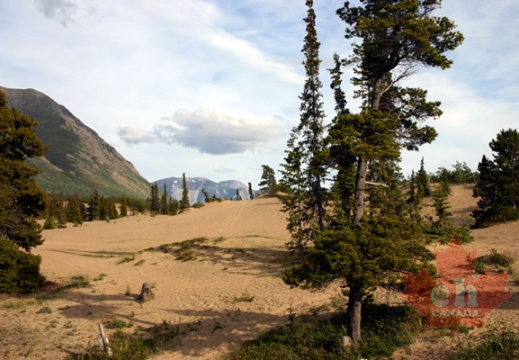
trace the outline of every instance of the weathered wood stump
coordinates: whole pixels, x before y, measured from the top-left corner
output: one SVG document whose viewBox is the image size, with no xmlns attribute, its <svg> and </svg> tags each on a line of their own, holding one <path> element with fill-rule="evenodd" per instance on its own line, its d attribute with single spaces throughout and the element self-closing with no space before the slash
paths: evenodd
<svg viewBox="0 0 519 360">
<path fill-rule="evenodd" d="M 153 298 L 154 296 L 152 289 L 152 287 L 149 283 L 145 282 L 146 283 L 143 283 L 139 297 L 136 299 L 141 302 L 145 302 Z"/>
</svg>

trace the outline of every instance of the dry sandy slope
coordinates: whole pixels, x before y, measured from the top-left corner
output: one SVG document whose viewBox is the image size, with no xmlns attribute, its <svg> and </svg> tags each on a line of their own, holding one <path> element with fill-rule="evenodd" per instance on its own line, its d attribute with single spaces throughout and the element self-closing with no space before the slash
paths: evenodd
<svg viewBox="0 0 519 360">
<path fill-rule="evenodd" d="M 0 299 L 0 358 L 64 359 L 84 348 L 96 338 L 97 324 L 115 317 L 135 323 L 131 331 L 138 326 L 149 327 L 166 321 L 188 331 L 179 345 L 158 355 L 154 359 L 215 359 L 261 333 L 288 321 L 289 307 L 297 314 L 309 313 L 312 309 L 338 299 L 339 290 L 333 287 L 325 291 L 315 292 L 289 288 L 281 280 L 282 260 L 286 252 L 284 245 L 289 238 L 284 215 L 276 199 L 258 199 L 251 201 L 210 204 L 174 217 L 161 216 L 153 217 L 140 215 L 111 222 L 86 223 L 81 227 L 44 231 L 45 243 L 34 251 L 43 257 L 42 271 L 49 280 L 59 283 L 67 281 L 71 276 L 88 275 L 91 280 L 104 273 L 102 280 L 91 281 L 89 287 L 64 291 L 44 301 L 37 301 L 33 298 L 14 299 L 5 297 Z M 476 241 L 466 248 L 477 248 L 482 254 L 492 248 L 512 254 L 517 260 L 519 253 L 519 221 L 472 232 Z M 119 263 L 123 259 L 148 248 L 195 238 L 203 236 L 212 240 L 224 236 L 224 241 L 214 244 L 209 240 L 210 248 L 203 249 L 195 261 L 179 262 L 170 254 L 149 251 L 138 253 L 132 261 Z M 394 358 L 441 358 L 446 349 L 452 348 L 460 341 L 467 341 L 467 337 L 439 339 L 426 335 L 406 351 L 400 351 Z M 468 223 L 472 220 L 468 214 L 476 206 L 469 187 L 455 186 L 450 199 L 454 220 L 459 223 Z M 517 286 L 510 281 L 510 290 L 515 295 L 489 316 L 488 322 L 493 323 L 503 320 L 519 330 L 519 302 Z M 156 297 L 142 306 L 134 299 L 144 281 L 154 284 Z M 43 307 L 49 307 L 52 313 L 37 313 Z M 252 301 L 242 301 L 247 297 L 253 297 Z M 129 289 L 132 296 L 125 295 Z"/>
</svg>

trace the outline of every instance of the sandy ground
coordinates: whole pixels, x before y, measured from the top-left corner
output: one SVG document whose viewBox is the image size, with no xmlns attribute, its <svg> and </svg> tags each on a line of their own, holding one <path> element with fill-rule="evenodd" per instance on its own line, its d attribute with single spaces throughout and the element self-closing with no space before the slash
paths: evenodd
<svg viewBox="0 0 519 360">
<path fill-rule="evenodd" d="M 332 310 L 344 305 L 344 299 L 339 296 L 340 291 L 336 286 L 320 291 L 293 289 L 283 283 L 281 277 L 286 250 L 284 245 L 289 238 L 280 204 L 274 199 L 256 199 L 251 201 L 215 203 L 172 217 L 138 215 L 110 222 L 86 223 L 80 227 L 44 231 L 45 243 L 34 251 L 42 257 L 42 271 L 49 281 L 64 285 L 74 276 L 89 276 L 90 284 L 85 288 L 71 289 L 49 295 L 41 294 L 25 297 L 0 297 L 0 359 L 66 359 L 80 353 L 96 340 L 98 323 L 118 319 L 134 324 L 125 331 L 133 331 L 139 327 L 148 328 L 165 322 L 177 327 L 183 333 L 176 344 L 152 359 L 218 359 L 247 340 L 287 322 L 289 313 L 300 315 L 314 313 L 321 308 Z M 466 249 L 477 249 L 481 255 L 493 248 L 519 258 L 519 244 L 516 240 L 519 232 L 519 221 L 472 232 L 476 241 Z M 395 354 L 395 358 L 421 359 L 426 358 L 440 358 L 451 349 L 476 337 L 483 330 L 477 329 L 468 334 L 452 338 L 425 334 L 412 346 Z M 514 295 L 487 318 L 487 323 L 505 322 L 519 331 L 519 290 L 511 279 L 508 288 Z M 471 223 L 470 213 L 476 203 L 468 186 L 456 186 L 451 196 L 453 222 Z M 196 260 L 178 261 L 172 253 L 143 250 L 199 237 L 207 237 L 206 246 L 196 249 Z M 135 298 L 144 282 L 152 283 L 156 298 L 141 305 Z M 380 294 L 382 301 L 401 302 L 395 294 Z"/>
</svg>

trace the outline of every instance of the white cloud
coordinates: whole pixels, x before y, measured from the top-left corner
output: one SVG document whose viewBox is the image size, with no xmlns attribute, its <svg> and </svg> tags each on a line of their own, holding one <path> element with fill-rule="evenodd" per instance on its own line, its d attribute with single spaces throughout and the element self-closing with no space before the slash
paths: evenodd
<svg viewBox="0 0 519 360">
<path fill-rule="evenodd" d="M 127 125 L 120 127 L 118 133 L 122 140 L 128 144 L 160 142 L 168 144 L 179 144 L 185 147 L 196 149 L 203 153 L 217 155 L 242 153 L 246 151 L 259 148 L 280 135 L 281 131 L 281 126 L 271 119 L 256 117 L 241 113 L 224 112 L 214 109 L 205 108 L 194 111 L 179 110 L 169 119 L 155 125 L 153 131 L 148 133 L 134 126 Z"/>
</svg>

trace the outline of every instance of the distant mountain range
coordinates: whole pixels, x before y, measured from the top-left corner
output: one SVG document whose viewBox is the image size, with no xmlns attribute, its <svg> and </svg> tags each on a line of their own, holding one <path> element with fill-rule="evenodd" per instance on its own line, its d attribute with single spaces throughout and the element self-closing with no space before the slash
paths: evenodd
<svg viewBox="0 0 519 360">
<path fill-rule="evenodd" d="M 8 106 L 15 108 L 37 121 L 36 134 L 42 142 L 50 147 L 43 157 L 28 159 L 26 163 L 40 170 L 36 181 L 47 192 L 60 194 L 77 194 L 81 196 L 89 196 L 95 188 L 103 196 L 125 196 L 144 199 L 150 196 L 150 183 L 142 177 L 130 162 L 125 159 L 93 130 L 85 125 L 66 108 L 41 92 L 31 89 L 12 89 L 0 87 L 0 91 L 4 92 L 8 101 Z M 243 200 L 249 200 L 248 187 L 240 181 L 230 180 L 217 183 L 202 177 L 187 178 L 190 201 L 191 204 L 206 201 L 201 189 L 206 190 L 209 196 L 236 200 L 236 189 Z M 182 178 L 171 177 L 156 181 L 161 192 L 165 182 L 169 196 L 182 200 Z"/>
<path fill-rule="evenodd" d="M 150 188 L 149 182 L 141 176 L 131 163 L 125 159 L 110 145 L 106 142 L 94 131 L 85 125 L 68 110 L 64 106 L 60 105 L 46 95 L 33 89 L 20 90 L 0 87 L 5 94 L 8 101 L 8 106 L 15 108 L 38 122 L 35 130 L 38 137 L 45 145 L 49 145 L 50 149 L 40 158 L 28 159 L 27 163 L 38 169 L 40 173 L 37 177 L 37 181 L 44 190 L 51 193 L 76 194 L 83 196 L 89 196 L 95 188 L 103 196 L 119 196 L 123 195 L 135 198 L 145 198 L 149 196 Z"/>
<path fill-rule="evenodd" d="M 231 180 L 219 182 L 215 182 L 203 177 L 195 177 L 191 178 L 186 178 L 186 182 L 189 195 L 190 205 L 201 202 L 205 202 L 205 197 L 201 190 L 204 190 L 212 197 L 236 200 L 237 198 L 237 189 L 243 201 L 250 199 L 247 185 L 239 181 Z M 183 179 L 178 177 L 170 177 L 156 181 L 159 191 L 163 192 L 164 184 L 166 184 L 166 189 L 169 195 L 178 200 L 182 200 L 183 186 Z"/>
</svg>

